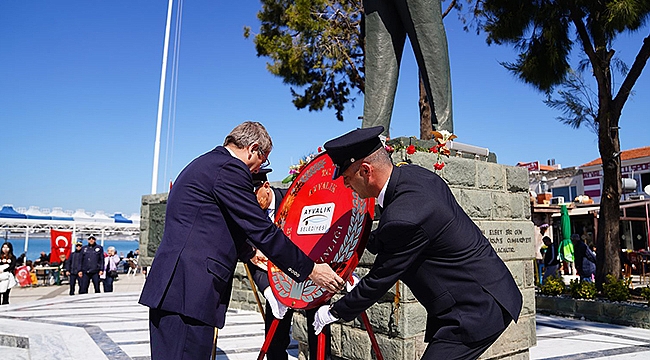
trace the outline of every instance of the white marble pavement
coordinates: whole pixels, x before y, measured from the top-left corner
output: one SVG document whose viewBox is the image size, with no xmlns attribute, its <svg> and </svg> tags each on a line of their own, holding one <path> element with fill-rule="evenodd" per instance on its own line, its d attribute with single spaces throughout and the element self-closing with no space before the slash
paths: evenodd
<svg viewBox="0 0 650 360">
<path fill-rule="evenodd" d="M 150 358 L 148 329 L 147 308 L 137 304 L 142 279 L 126 278 L 118 282 L 120 292 L 69 296 L 65 287 L 49 287 L 11 290 L 15 298 L 11 305 L 0 306 L 0 359 L 64 359 L 68 360 L 121 359 L 145 360 Z M 547 316 L 537 315 L 537 346 L 530 350 L 531 359 L 650 359 L 650 330 Z M 247 311 L 230 311 L 227 317 L 226 327 L 219 332 L 218 360 L 241 360 L 256 359 L 264 338 L 262 318 L 258 313 Z M 297 345 L 294 340 L 289 351 L 291 360 L 297 359 Z"/>
<path fill-rule="evenodd" d="M 147 308 L 137 304 L 139 293 L 102 293 L 38 300 L 30 303 L 0 307 L 0 338 L 29 338 L 29 349 L 21 349 L 15 346 L 0 346 L 0 358 L 5 358 L 5 352 L 13 351 L 11 358 L 22 359 L 77 359 L 81 360 L 96 359 L 126 359 L 141 360 L 150 359 Z M 260 315 L 254 312 L 230 310 L 228 314 L 226 326 L 219 331 L 218 348 L 218 360 L 256 359 L 264 339 L 264 326 Z M 297 344 L 295 340 L 290 349 L 291 359 L 297 359 Z"/>
<path fill-rule="evenodd" d="M 650 359 L 650 330 L 644 329 L 551 316 L 536 315 L 537 345 L 530 350 L 531 359 L 553 360 L 558 359 L 568 360 L 581 359 Z"/>
</svg>

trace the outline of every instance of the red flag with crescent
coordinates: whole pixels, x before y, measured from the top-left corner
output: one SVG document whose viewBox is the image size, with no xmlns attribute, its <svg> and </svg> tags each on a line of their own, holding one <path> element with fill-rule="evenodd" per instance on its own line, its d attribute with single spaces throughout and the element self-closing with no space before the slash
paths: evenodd
<svg viewBox="0 0 650 360">
<path fill-rule="evenodd" d="M 65 255 L 66 260 L 70 255 L 72 243 L 72 231 L 62 231 L 50 229 L 51 237 L 51 244 L 50 263 L 60 263 L 60 255 Z"/>
<path fill-rule="evenodd" d="M 23 266 L 17 267 L 16 266 L 15 272 L 15 276 L 17 281 L 21 287 L 23 287 L 28 286 L 32 284 L 30 272 L 28 266 L 24 265 Z"/>
<path fill-rule="evenodd" d="M 303 167 L 293 182 L 276 213 L 276 223 L 292 241 L 316 263 L 327 263 L 345 280 L 349 279 L 363 252 L 370 232 L 374 210 L 374 199 L 362 199 L 354 192 L 345 186 L 342 177 L 332 180 L 334 164 L 327 153 L 321 153 Z M 270 284 L 276 298 L 285 305 L 295 309 L 307 309 L 314 308 L 328 301 L 333 295 L 315 284 L 309 278 L 299 284 L 269 262 L 268 273 Z"/>
</svg>

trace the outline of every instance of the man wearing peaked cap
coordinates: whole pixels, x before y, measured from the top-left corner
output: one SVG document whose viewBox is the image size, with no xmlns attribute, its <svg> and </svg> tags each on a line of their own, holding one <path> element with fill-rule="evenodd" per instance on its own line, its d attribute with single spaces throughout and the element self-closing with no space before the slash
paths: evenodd
<svg viewBox="0 0 650 360">
<path fill-rule="evenodd" d="M 102 246 L 96 243 L 96 238 L 92 235 L 88 237 L 87 245 L 82 247 L 81 252 L 81 262 L 80 260 L 81 267 L 78 273 L 79 279 L 80 281 L 79 294 L 83 294 L 88 293 L 91 280 L 96 294 L 100 292 L 100 277 L 103 273 L 104 265 L 104 251 Z"/>
<path fill-rule="evenodd" d="M 262 185 L 266 182 L 268 182 L 267 174 L 273 171 L 269 168 L 264 168 L 255 173 L 252 173 L 252 179 L 254 190 L 256 190 Z"/>
<path fill-rule="evenodd" d="M 266 299 L 265 334 L 268 334 L 274 319 L 280 319 L 273 337 L 266 354 L 266 360 L 288 360 L 287 349 L 291 341 L 290 334 L 293 311 L 285 306 L 276 299 L 270 285 L 266 267 L 249 261 L 248 265 L 256 286 L 263 294 Z M 267 175 L 273 170 L 266 168 L 252 175 L 254 191 L 260 206 L 273 221 L 287 190 L 272 187 L 268 181 Z M 311 359 L 316 359 L 317 339 L 312 324 L 308 322 L 308 342 Z M 325 360 L 330 359 L 331 350 L 329 326 L 322 331 L 326 333 L 326 351 Z M 315 309 L 306 310 L 307 319 L 313 321 Z M 266 259 L 265 255 L 258 251 L 258 257 Z"/>
<path fill-rule="evenodd" d="M 379 136 L 384 130 L 383 125 L 374 127 L 355 130 L 327 142 L 324 146 L 335 165 L 333 179 L 337 178 L 351 165 L 356 161 L 361 159 L 371 154 L 383 146 Z"/>
<path fill-rule="evenodd" d="M 368 248 L 377 255 L 369 273 L 343 297 L 330 306 L 318 308 L 314 323 L 316 329 L 340 319 L 350 321 L 376 302 L 400 279 L 405 283 L 428 312 L 424 341 L 429 343 L 421 359 L 476 359 L 495 341 L 513 320 L 517 321 L 522 305 L 521 294 L 510 272 L 480 230 L 458 204 L 445 181 L 433 172 L 416 165 L 394 166 L 378 137 L 382 127 L 354 130 L 323 145 L 336 165 L 335 177 L 343 177 L 344 185 L 351 188 L 362 198 L 374 197 L 383 209 L 377 229 L 372 232 Z"/>
</svg>

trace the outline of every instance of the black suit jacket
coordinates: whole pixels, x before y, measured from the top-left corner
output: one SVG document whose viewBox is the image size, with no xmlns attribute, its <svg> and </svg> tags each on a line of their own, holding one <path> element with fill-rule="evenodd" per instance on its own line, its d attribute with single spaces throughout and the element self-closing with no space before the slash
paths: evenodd
<svg viewBox="0 0 650 360">
<path fill-rule="evenodd" d="M 428 314 L 425 342 L 437 338 L 467 343 L 482 340 L 505 328 L 512 318 L 517 320 L 522 306 L 522 297 L 512 276 L 481 231 L 459 206 L 447 185 L 439 176 L 419 166 L 408 165 L 394 168 L 385 194 L 383 210 L 378 227 L 371 235 L 372 244 L 378 252 L 373 267 L 352 291 L 333 305 L 333 311 L 346 321 L 350 321 L 381 298 L 398 280 L 402 280 L 426 309 Z"/>
<path fill-rule="evenodd" d="M 185 315 L 212 326 L 223 327 L 231 292 L 232 278 L 238 257 L 243 259 L 252 255 L 252 249 L 245 239 L 248 239 L 271 259 L 282 270 L 297 281 L 304 281 L 312 271 L 314 263 L 283 234 L 269 219 L 259 205 L 253 192 L 252 179 L 249 169 L 240 159 L 234 157 L 223 147 L 219 147 L 195 159 L 180 173 L 169 195 L 166 211 L 164 234 L 143 289 L 139 302 L 146 306 Z"/>
</svg>

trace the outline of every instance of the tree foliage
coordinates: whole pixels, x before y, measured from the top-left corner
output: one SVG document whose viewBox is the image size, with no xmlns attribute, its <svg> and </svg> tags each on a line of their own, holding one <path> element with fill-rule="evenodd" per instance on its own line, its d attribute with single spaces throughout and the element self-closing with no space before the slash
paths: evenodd
<svg viewBox="0 0 650 360">
<path fill-rule="evenodd" d="M 343 109 L 347 103 L 354 100 L 353 95 L 364 91 L 363 54 L 363 41 L 360 31 L 362 12 L 361 0 L 262 0 L 262 9 L 257 15 L 261 23 L 260 32 L 253 37 L 258 56 L 268 57 L 267 68 L 272 74 L 282 78 L 283 82 L 290 85 L 294 104 L 298 109 L 321 110 L 325 107 L 335 109 L 337 119 L 343 121 Z M 245 28 L 244 34 L 247 38 L 250 34 L 250 28 Z"/>
<path fill-rule="evenodd" d="M 620 60 L 615 58 L 614 40 L 622 33 L 644 30 L 650 13 L 650 0 L 561 0 L 523 1 L 501 0 L 469 0 L 479 32 L 486 31 L 488 43 L 511 45 L 519 51 L 517 60 L 502 64 L 520 79 L 548 95 L 547 105 L 563 111 L 564 115 L 560 120 L 574 127 L 589 123 L 598 135 L 599 150 L 603 166 L 603 176 L 597 244 L 597 283 L 601 288 L 608 273 L 620 278 L 619 209 L 621 190 L 619 124 L 622 109 L 650 56 L 650 35 L 644 39 L 633 63 L 629 69 Z M 580 76 L 580 71 L 590 70 L 596 89 L 591 91 Z M 574 70 L 570 64 L 572 50 L 580 54 L 584 59 Z M 617 90 L 612 70 L 622 71 L 623 80 Z"/>
</svg>

